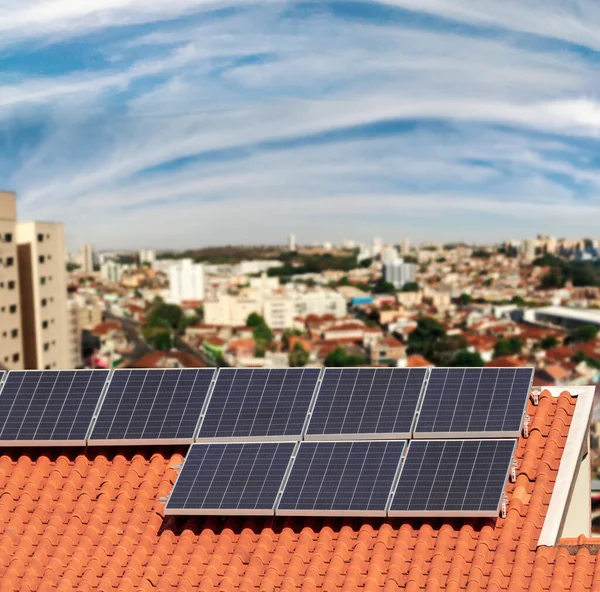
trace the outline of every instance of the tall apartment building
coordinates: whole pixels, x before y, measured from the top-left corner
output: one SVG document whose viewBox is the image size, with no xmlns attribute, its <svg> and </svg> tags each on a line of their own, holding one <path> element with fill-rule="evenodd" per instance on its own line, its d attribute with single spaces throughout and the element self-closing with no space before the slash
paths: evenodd
<svg viewBox="0 0 600 592">
<path fill-rule="evenodd" d="M 195 301 L 204 299 L 204 272 L 202 264 L 194 264 L 191 259 L 183 259 L 169 266 L 168 270 L 169 282 L 169 302 L 179 304 L 183 301 Z"/>
<path fill-rule="evenodd" d="M 82 262 L 82 271 L 89 274 L 94 272 L 94 251 L 92 245 L 88 243 L 83 245 L 81 256 Z"/>
<path fill-rule="evenodd" d="M 0 364 L 9 369 L 23 369 L 23 355 L 19 286 L 17 258 L 16 227 L 16 198 L 13 192 L 0 192 Z"/>
<path fill-rule="evenodd" d="M 19 288 L 21 304 L 21 321 L 22 325 L 24 366 L 28 369 L 57 369 L 70 367 L 66 278 L 65 261 L 65 244 L 62 224 L 45 222 L 17 223 L 17 253 L 19 272 Z"/>
<path fill-rule="evenodd" d="M 394 260 L 386 262 L 383 267 L 385 281 L 392 283 L 396 289 L 401 289 L 406 283 L 415 281 L 416 275 L 416 265 L 411 263 L 405 263 L 401 257 Z"/>
<path fill-rule="evenodd" d="M 140 265 L 146 263 L 150 264 L 150 267 L 153 267 L 156 260 L 156 254 L 154 250 L 150 249 L 144 249 L 139 251 L 139 261 Z"/>
</svg>

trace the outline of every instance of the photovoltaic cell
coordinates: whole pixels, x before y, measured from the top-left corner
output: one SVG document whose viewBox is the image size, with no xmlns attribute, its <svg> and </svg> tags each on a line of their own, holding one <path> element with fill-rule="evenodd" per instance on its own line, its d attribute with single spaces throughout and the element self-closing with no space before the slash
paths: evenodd
<svg viewBox="0 0 600 592">
<path fill-rule="evenodd" d="M 308 428 L 306 439 L 318 439 L 328 435 L 357 437 L 407 438 L 411 436 L 412 423 L 426 373 L 424 368 L 407 369 L 403 368 L 362 368 L 360 369 L 326 369 L 319 390 Z"/>
<path fill-rule="evenodd" d="M 196 444 L 192 445 L 165 508 L 165 514 L 212 514 L 273 515 L 275 502 L 295 446 L 293 442 L 265 443 Z"/>
<path fill-rule="evenodd" d="M 404 441 L 363 441 L 349 442 L 302 442 L 294 462 L 281 499 L 276 510 L 276 515 L 320 515 L 359 516 L 363 515 L 384 516 L 395 476 L 405 445 Z"/>
<path fill-rule="evenodd" d="M 58 445 L 83 445 L 98 402 L 109 373 L 107 370 L 70 370 L 58 371 L 47 370 L 43 371 L 9 371 L 0 394 L 0 442 L 5 444 L 36 445 L 47 443 Z"/>
<path fill-rule="evenodd" d="M 109 384 L 89 441 L 90 444 L 155 442 L 170 443 L 191 443 L 215 372 L 214 368 L 200 369 L 149 369 L 115 370 Z"/>
<path fill-rule="evenodd" d="M 428 382 L 414 435 L 415 438 L 447 437 L 519 437 L 520 431 L 533 375 L 533 368 L 433 368 Z"/>
<path fill-rule="evenodd" d="M 307 414 L 320 373 L 320 369 L 310 369 L 293 368 L 289 369 L 220 369 L 198 436 L 197 441 L 220 439 L 232 439 L 265 438 L 278 439 L 287 438 L 300 439 Z"/>
<path fill-rule="evenodd" d="M 486 440 L 411 440 L 388 514 L 390 516 L 497 516 L 505 488 L 508 474 L 517 441 L 510 439 L 500 440 L 490 439 Z"/>
</svg>

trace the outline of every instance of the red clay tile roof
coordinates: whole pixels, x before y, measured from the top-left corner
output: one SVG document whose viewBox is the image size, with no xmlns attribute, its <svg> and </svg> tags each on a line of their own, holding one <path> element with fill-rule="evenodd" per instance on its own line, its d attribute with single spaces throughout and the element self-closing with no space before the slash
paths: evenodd
<svg viewBox="0 0 600 592">
<path fill-rule="evenodd" d="M 570 359 L 570 357 L 574 355 L 575 351 L 574 349 L 568 346 L 557 346 L 546 351 L 546 357 L 556 360 L 561 360 Z"/>
<path fill-rule="evenodd" d="M 485 364 L 486 367 L 519 367 L 523 365 L 521 361 L 517 358 L 513 356 L 503 356 L 490 361 Z"/>
<path fill-rule="evenodd" d="M 178 362 L 182 367 L 194 368 L 205 367 L 207 366 L 198 358 L 186 352 L 180 351 L 170 352 L 156 351 L 144 355 L 127 366 L 131 368 L 160 368 L 165 367 L 163 363 L 166 360 Z"/>
<path fill-rule="evenodd" d="M 102 322 L 97 325 L 91 330 L 94 335 L 105 335 L 111 332 L 117 332 L 122 330 L 122 326 L 120 322 L 112 320 Z"/>
<path fill-rule="evenodd" d="M 553 591 L 598 589 L 598 562 L 588 549 L 577 547 L 572 555 L 567 547 L 537 547 L 537 540 L 546 514 L 576 400 L 566 393 L 555 399 L 544 391 L 536 408 L 530 402 L 527 411 L 531 418 L 529 439 L 520 439 L 517 451 L 519 463 L 516 482 L 508 484 L 508 517 L 491 520 L 431 520 L 318 518 L 164 517 L 160 498 L 168 494 L 177 475 L 172 465 L 182 462 L 182 453 L 164 455 L 144 446 L 137 453 L 107 454 L 89 447 L 84 454 L 4 449 L 0 463 L 0 591 L 190 591 L 312 591 L 317 590 L 370 592 L 421 591 Z M 564 541 L 577 545 L 586 541 Z"/>
</svg>

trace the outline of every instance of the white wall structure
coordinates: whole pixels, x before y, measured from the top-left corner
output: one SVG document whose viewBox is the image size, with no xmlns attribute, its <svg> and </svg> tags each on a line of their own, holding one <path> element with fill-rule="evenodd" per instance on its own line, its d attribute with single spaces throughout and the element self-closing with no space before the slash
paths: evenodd
<svg viewBox="0 0 600 592">
<path fill-rule="evenodd" d="M 294 234 L 290 234 L 288 238 L 288 250 L 291 251 L 296 251 L 296 238 Z"/>
<path fill-rule="evenodd" d="M 396 289 L 401 289 L 406 283 L 414 281 L 416 276 L 416 265 L 411 263 L 405 263 L 402 258 L 398 258 L 384 263 L 384 277 L 385 281 L 392 283 Z"/>
<path fill-rule="evenodd" d="M 176 304 L 181 304 L 182 301 L 191 301 L 204 300 L 204 270 L 202 264 L 195 264 L 192 259 L 182 259 L 171 265 L 168 270 L 169 284 L 169 301 Z"/>
</svg>

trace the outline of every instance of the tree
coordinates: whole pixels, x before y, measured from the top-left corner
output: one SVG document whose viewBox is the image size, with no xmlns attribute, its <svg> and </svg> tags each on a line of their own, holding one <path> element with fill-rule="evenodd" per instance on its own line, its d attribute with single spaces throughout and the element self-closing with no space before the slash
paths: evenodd
<svg viewBox="0 0 600 592">
<path fill-rule="evenodd" d="M 143 297 L 143 296 L 139 289 L 137 288 L 136 287 L 133 294 L 135 298 L 142 299 Z"/>
<path fill-rule="evenodd" d="M 152 305 L 151 310 L 148 316 L 147 325 L 155 325 L 161 321 L 164 320 L 168 322 L 171 328 L 175 329 L 179 327 L 181 319 L 184 314 L 180 307 L 174 304 L 167 304 L 161 301 L 158 303 Z"/>
<path fill-rule="evenodd" d="M 364 365 L 366 361 L 361 356 L 351 355 L 348 354 L 343 347 L 339 347 L 329 354 L 325 360 L 325 366 L 332 367 L 344 367 Z"/>
<path fill-rule="evenodd" d="M 408 282 L 404 284 L 401 290 L 403 292 L 418 292 L 419 290 L 419 285 L 418 283 L 413 281 L 414 282 Z"/>
<path fill-rule="evenodd" d="M 289 361 L 290 367 L 301 367 L 305 366 L 309 359 L 309 354 L 302 345 L 301 343 L 295 343 L 293 350 L 289 354 Z"/>
<path fill-rule="evenodd" d="M 431 359 L 435 343 L 440 339 L 446 336 L 445 329 L 443 325 L 433 318 L 429 317 L 422 317 L 418 320 L 416 329 L 409 335 L 408 342 L 409 353 L 417 353 L 422 355 L 428 359 Z"/>
<path fill-rule="evenodd" d="M 512 355 L 520 353 L 522 349 L 522 342 L 518 337 L 514 337 L 509 339 L 500 339 L 496 344 L 494 350 L 494 358 Z"/>
<path fill-rule="evenodd" d="M 390 282 L 381 279 L 373 286 L 373 292 L 379 294 L 385 293 L 392 294 L 396 292 L 395 286 Z"/>
<path fill-rule="evenodd" d="M 577 343 L 586 342 L 596 338 L 598 333 L 598 327 L 590 324 L 586 324 L 576 328 L 571 334 L 570 342 Z"/>
<path fill-rule="evenodd" d="M 264 318 L 262 316 L 255 312 L 253 312 L 247 317 L 246 324 L 249 327 L 254 327 L 265 324 Z"/>
<path fill-rule="evenodd" d="M 544 275 L 539 286 L 543 289 L 555 289 L 564 287 L 567 279 L 563 273 L 560 268 L 551 268 L 549 272 Z"/>
<path fill-rule="evenodd" d="M 367 268 L 370 267 L 373 261 L 373 258 L 364 258 L 366 259 L 362 259 L 359 263 L 359 267 L 363 268 Z"/>
<path fill-rule="evenodd" d="M 253 331 L 253 337 L 256 342 L 263 341 L 267 343 L 267 344 L 271 342 L 273 338 L 273 334 L 270 328 L 264 323 L 255 327 Z"/>
<path fill-rule="evenodd" d="M 584 352 L 580 350 L 577 350 L 571 357 L 571 361 L 578 364 L 583 361 L 586 360 L 586 356 Z"/>
<path fill-rule="evenodd" d="M 148 343 L 158 350 L 168 351 L 171 347 L 172 343 L 172 327 L 166 319 L 159 319 L 153 324 L 146 323 L 142 328 L 142 332 L 145 339 Z"/>
<path fill-rule="evenodd" d="M 483 367 L 485 364 L 479 353 L 475 352 L 471 352 L 465 349 L 464 349 L 457 352 L 450 362 L 448 366 L 461 367 Z"/>
<path fill-rule="evenodd" d="M 461 305 L 466 306 L 472 303 L 472 299 L 471 295 L 466 293 L 462 293 L 458 298 L 458 303 Z"/>
<path fill-rule="evenodd" d="M 432 362 L 438 366 L 448 366 L 452 360 L 459 351 L 464 350 L 468 347 L 468 343 L 462 335 L 445 335 L 434 343 L 433 349 L 429 357 Z"/>
<path fill-rule="evenodd" d="M 553 336 L 549 336 L 542 339 L 542 340 L 540 344 L 541 348 L 545 350 L 548 350 L 552 348 L 558 346 L 559 342 L 557 338 Z"/>
<path fill-rule="evenodd" d="M 524 299 L 520 296 L 518 295 L 516 295 L 512 297 L 511 302 L 512 303 L 518 306 L 522 307 L 526 305 L 526 303 Z"/>
<path fill-rule="evenodd" d="M 282 338 L 282 342 L 285 349 L 289 349 L 289 343 L 290 337 L 294 336 L 298 336 L 298 337 L 302 336 L 302 331 L 301 331 L 297 329 L 285 329 Z"/>
</svg>

